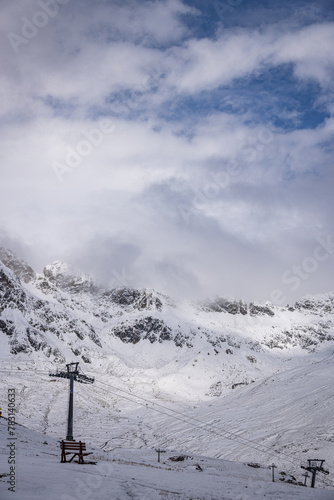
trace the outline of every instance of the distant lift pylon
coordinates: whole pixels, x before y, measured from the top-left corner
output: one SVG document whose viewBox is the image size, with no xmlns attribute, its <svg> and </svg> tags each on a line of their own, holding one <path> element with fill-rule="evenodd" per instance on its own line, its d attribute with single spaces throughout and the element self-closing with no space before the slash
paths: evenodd
<svg viewBox="0 0 334 500">
<path fill-rule="evenodd" d="M 315 487 L 316 473 L 320 472 L 324 474 L 329 474 L 329 471 L 323 468 L 323 463 L 324 465 L 325 460 L 321 459 L 308 459 L 308 464 L 307 466 L 301 465 L 301 469 L 302 468 L 312 473 L 312 477 L 311 486 L 313 488 Z M 306 483 L 306 479 L 305 477 L 305 481 Z"/>
<path fill-rule="evenodd" d="M 73 401 L 74 381 L 82 383 L 89 384 L 94 383 L 94 378 L 89 377 L 81 373 L 79 373 L 78 368 L 79 363 L 79 362 L 66 364 L 66 371 L 59 371 L 58 369 L 54 372 L 50 371 L 49 376 L 61 378 L 65 378 L 70 380 L 69 391 L 69 397 L 68 418 L 67 433 L 66 440 L 70 441 L 74 441 L 73 434 Z"/>
</svg>

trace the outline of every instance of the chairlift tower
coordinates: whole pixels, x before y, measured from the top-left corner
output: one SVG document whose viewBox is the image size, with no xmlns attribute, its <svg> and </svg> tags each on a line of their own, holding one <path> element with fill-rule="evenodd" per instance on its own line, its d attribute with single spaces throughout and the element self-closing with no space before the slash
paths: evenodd
<svg viewBox="0 0 334 500">
<path fill-rule="evenodd" d="M 323 463 L 324 465 L 325 460 L 319 459 L 308 459 L 308 465 L 306 466 L 301 465 L 301 469 L 302 468 L 312 473 L 312 478 L 311 487 L 314 488 L 315 486 L 316 472 L 320 472 L 324 474 L 329 474 L 329 471 L 323 468 Z M 305 477 L 305 481 L 306 483 L 306 479 Z"/>
<path fill-rule="evenodd" d="M 73 434 L 73 400 L 74 384 L 74 380 L 81 383 L 90 384 L 94 382 L 94 378 L 89 377 L 81 373 L 79 373 L 78 368 L 79 363 L 77 362 L 73 363 L 66 364 L 66 371 L 59 371 L 57 368 L 56 372 L 50 372 L 48 375 L 52 377 L 65 378 L 70 380 L 69 389 L 69 397 L 68 418 L 67 433 L 66 440 L 70 441 L 74 441 Z"/>
</svg>

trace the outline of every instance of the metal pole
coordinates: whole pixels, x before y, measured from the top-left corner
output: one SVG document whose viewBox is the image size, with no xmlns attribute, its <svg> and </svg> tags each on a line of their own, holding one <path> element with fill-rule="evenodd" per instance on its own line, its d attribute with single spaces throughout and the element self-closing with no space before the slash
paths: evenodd
<svg viewBox="0 0 334 500">
<path fill-rule="evenodd" d="M 69 398 L 68 419 L 68 423 L 66 440 L 70 441 L 74 441 L 73 436 L 73 400 L 74 380 L 74 376 L 70 376 L 70 391 Z"/>
<path fill-rule="evenodd" d="M 160 462 L 160 454 L 165 452 L 165 451 L 159 448 L 160 449 L 156 449 L 156 451 L 158 454 L 158 462 Z"/>
<path fill-rule="evenodd" d="M 276 467 L 274 463 L 273 462 L 271 467 L 272 469 L 272 482 L 275 482 L 274 476 L 274 472 L 275 468 Z"/>
<path fill-rule="evenodd" d="M 79 373 L 78 368 L 79 363 L 79 362 L 66 364 L 66 371 L 58 371 L 58 370 L 54 373 L 49 373 L 50 376 L 54 377 L 65 378 L 70 380 L 70 385 L 68 413 L 67 433 L 66 440 L 70 441 L 74 441 L 73 434 L 73 402 L 74 384 L 74 380 L 81 383 L 90 384 L 94 382 L 94 378 L 90 377 L 84 375 Z"/>
<path fill-rule="evenodd" d="M 311 487 L 313 488 L 315 487 L 316 471 L 317 470 L 313 469 L 312 474 L 312 480 Z"/>
</svg>

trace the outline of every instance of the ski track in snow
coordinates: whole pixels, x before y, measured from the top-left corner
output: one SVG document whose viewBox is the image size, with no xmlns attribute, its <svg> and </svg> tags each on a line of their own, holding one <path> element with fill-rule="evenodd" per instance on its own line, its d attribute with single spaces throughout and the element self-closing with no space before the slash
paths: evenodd
<svg viewBox="0 0 334 500">
<path fill-rule="evenodd" d="M 0 500 L 9 500 L 14 497 L 23 500 L 82 500 L 94 498 L 98 500 L 154 500 L 159 499 L 174 500 L 257 500 L 264 498 L 275 500 L 333 500 L 334 491 L 305 488 L 279 482 L 279 472 L 276 472 L 276 483 L 271 483 L 271 472 L 267 467 L 253 468 L 246 464 L 198 456 L 192 454 L 180 462 L 174 462 L 169 459 L 181 454 L 176 451 L 170 451 L 162 455 L 161 463 L 157 463 L 157 455 L 154 449 L 117 449 L 107 452 L 93 445 L 87 443 L 88 449 L 94 453 L 85 459 L 97 464 L 60 463 L 60 449 L 56 438 L 32 431 L 22 426 L 16 426 L 17 454 L 16 493 L 8 492 L 5 473 L 9 470 L 4 459 L 8 454 L 6 447 L 7 420 L 0 418 L 0 448 L 2 460 L 0 464 Z"/>
</svg>

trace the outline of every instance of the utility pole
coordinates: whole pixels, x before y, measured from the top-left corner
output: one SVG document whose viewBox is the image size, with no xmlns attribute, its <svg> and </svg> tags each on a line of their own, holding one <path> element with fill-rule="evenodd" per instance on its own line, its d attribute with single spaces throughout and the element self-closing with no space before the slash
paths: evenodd
<svg viewBox="0 0 334 500">
<path fill-rule="evenodd" d="M 68 418 L 67 433 L 66 440 L 73 441 L 74 441 L 73 434 L 73 399 L 74 393 L 73 395 L 74 387 L 74 372 L 70 372 L 69 369 L 69 365 L 66 365 L 68 369 L 68 373 L 70 373 L 69 380 L 70 380 L 69 399 Z"/>
<path fill-rule="evenodd" d="M 304 482 L 304 486 L 307 486 L 307 479 L 311 476 L 309 476 L 308 472 L 305 472 L 303 475 L 304 479 L 305 477 Z"/>
<path fill-rule="evenodd" d="M 312 473 L 312 477 L 311 486 L 313 488 L 315 487 L 316 473 L 320 472 L 324 474 L 329 474 L 329 471 L 323 468 L 323 464 L 326 460 L 318 459 L 308 459 L 308 465 L 306 466 L 301 465 L 301 469 L 302 468 Z M 306 482 L 306 477 L 305 480 Z"/>
<path fill-rule="evenodd" d="M 276 466 L 273 462 L 271 466 L 272 472 L 272 482 L 275 482 L 274 473 L 274 469 L 275 471 Z"/>
<path fill-rule="evenodd" d="M 57 368 L 56 372 L 50 372 L 49 376 L 53 377 L 66 378 L 70 380 L 69 389 L 69 403 L 68 412 L 67 433 L 66 440 L 70 441 L 74 441 L 73 434 L 73 401 L 74 385 L 74 381 L 87 384 L 94 382 L 94 378 L 91 378 L 83 374 L 79 373 L 78 368 L 79 363 L 79 362 L 66 364 L 66 371 L 59 371 Z"/>
<path fill-rule="evenodd" d="M 161 450 L 159 447 L 158 449 L 156 449 L 157 454 L 158 452 L 158 462 L 160 462 L 160 455 L 161 453 L 165 453 L 165 450 Z"/>
</svg>

